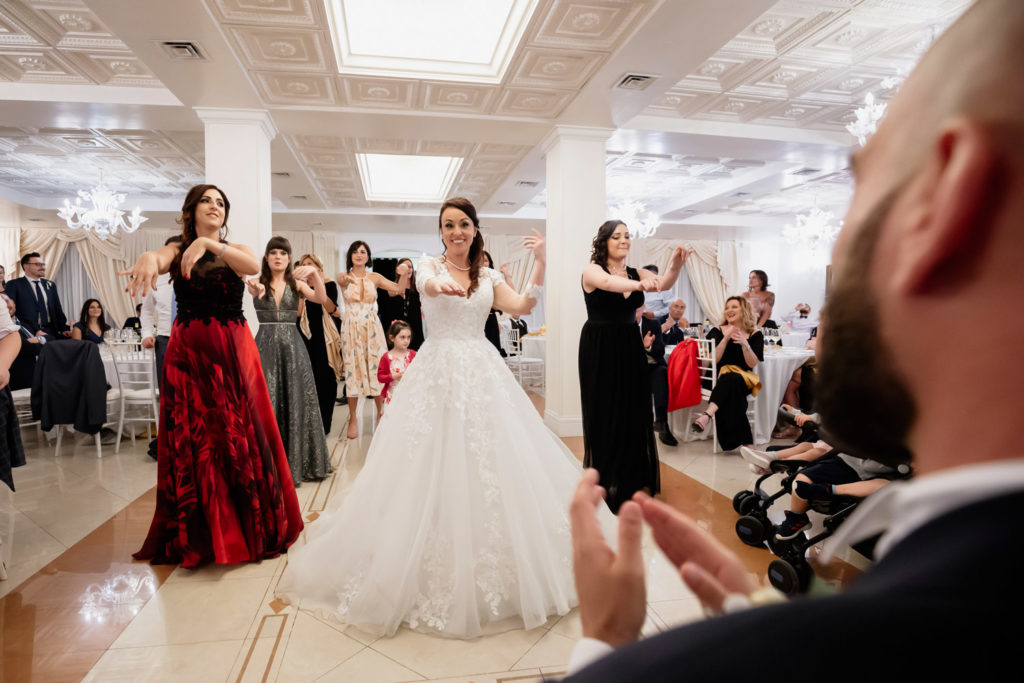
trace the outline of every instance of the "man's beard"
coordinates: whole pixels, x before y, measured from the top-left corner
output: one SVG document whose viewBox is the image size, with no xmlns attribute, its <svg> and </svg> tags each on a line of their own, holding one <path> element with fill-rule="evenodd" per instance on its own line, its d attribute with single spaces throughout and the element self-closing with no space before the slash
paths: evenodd
<svg viewBox="0 0 1024 683">
<path fill-rule="evenodd" d="M 877 203 L 852 239 L 845 267 L 836 277 L 823 317 L 823 326 L 820 354 L 820 379 L 818 383 L 816 402 L 830 444 L 849 454 L 874 460 L 893 467 L 911 462 L 911 454 L 905 442 L 915 416 L 915 404 L 905 382 L 891 362 L 891 351 L 885 347 L 879 332 L 880 319 L 876 298 L 868 285 L 875 248 L 885 219 L 895 200 L 898 188 Z"/>
</svg>

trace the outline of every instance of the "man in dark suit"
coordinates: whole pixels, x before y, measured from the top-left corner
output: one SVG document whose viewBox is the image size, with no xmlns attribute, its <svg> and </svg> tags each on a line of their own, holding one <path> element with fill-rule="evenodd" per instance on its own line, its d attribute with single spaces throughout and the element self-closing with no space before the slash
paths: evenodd
<svg viewBox="0 0 1024 683">
<path fill-rule="evenodd" d="M 669 429 L 667 419 L 667 407 L 669 398 L 667 372 L 667 363 L 665 359 L 665 345 L 661 331 L 661 325 L 655 320 L 648 318 L 644 315 L 646 307 L 641 305 L 636 312 L 636 317 L 645 349 L 655 416 L 654 428 L 662 442 L 670 446 L 677 446 L 678 442 Z"/>
<path fill-rule="evenodd" d="M 17 317 L 14 301 L 5 297 L 5 301 L 13 322 L 18 325 L 21 338 L 21 348 L 10 368 L 10 387 L 12 391 L 31 387 L 37 358 L 42 347 L 46 342 L 46 334 L 40 331 L 34 334 L 25 327 Z"/>
<path fill-rule="evenodd" d="M 41 330 L 53 339 L 71 336 L 54 282 L 45 279 L 45 263 L 37 252 L 32 252 L 24 255 L 20 261 L 25 275 L 6 282 L 5 294 L 14 301 L 17 313 L 23 325 L 34 334 Z"/>
<path fill-rule="evenodd" d="M 667 318 L 662 321 L 661 330 L 666 344 L 671 345 L 676 345 L 683 342 L 686 337 L 685 332 L 690 326 L 689 322 L 685 317 L 686 303 L 681 299 L 677 299 L 669 305 L 669 313 Z"/>
<path fill-rule="evenodd" d="M 636 643 L 646 612 L 641 536 L 645 522 L 688 586 L 706 606 L 719 609 L 756 601 L 757 584 L 732 554 L 683 514 L 640 494 L 620 507 L 617 552 L 606 545 L 595 512 L 602 495 L 595 470 L 587 470 L 572 503 L 575 570 L 584 638 L 577 646 L 567 681 L 790 680 L 795 675 L 829 680 L 950 680 L 957 676 L 1019 669 L 1019 632 L 1010 620 L 1024 608 L 1016 570 L 1024 559 L 1019 520 L 1024 498 L 1024 448 L 1020 440 L 1021 390 L 1024 374 L 1014 340 L 1024 338 L 1024 318 L 1017 309 L 1024 296 L 1020 265 L 1024 260 L 1024 80 L 1017 71 L 1024 62 L 1024 4 L 1018 0 L 979 0 L 940 38 L 901 87 L 873 137 L 853 157 L 856 188 L 833 258 L 834 280 L 820 330 L 820 379 L 816 406 L 836 447 L 892 465 L 912 460 L 917 478 L 889 485 L 865 500 L 830 541 L 850 543 L 882 532 L 875 550 L 876 564 L 839 596 L 809 598 L 743 611 L 676 629 Z M 955 352 L 930 340 L 951 321 L 995 333 L 1002 355 Z"/>
</svg>

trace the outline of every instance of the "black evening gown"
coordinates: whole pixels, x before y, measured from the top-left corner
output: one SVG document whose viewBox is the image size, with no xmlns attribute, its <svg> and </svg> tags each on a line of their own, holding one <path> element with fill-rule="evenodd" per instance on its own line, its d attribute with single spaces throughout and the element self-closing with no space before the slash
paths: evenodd
<svg viewBox="0 0 1024 683">
<path fill-rule="evenodd" d="M 383 328 L 386 334 L 391 323 L 395 320 L 403 320 L 410 325 L 412 336 L 409 348 L 418 351 L 424 340 L 422 312 L 419 292 L 411 287 L 406 290 L 405 296 L 391 296 L 387 291 L 378 290 L 378 301 L 385 301 L 388 312 L 388 319 L 386 325 L 382 319 Z"/>
<path fill-rule="evenodd" d="M 721 374 L 720 369 L 726 365 L 735 365 L 744 370 L 752 370 L 745 361 L 742 347 L 730 339 L 727 343 L 722 356 L 718 363 L 719 375 L 709 400 L 720 407 L 715 414 L 716 431 L 720 447 L 724 450 L 732 450 L 742 445 L 753 444 L 753 438 L 746 414 L 747 400 L 750 390 L 741 376 L 735 373 Z M 749 345 L 759 361 L 763 361 L 763 334 L 757 331 L 748 338 Z M 707 339 L 712 340 L 716 347 L 723 337 L 721 328 L 716 327 L 707 332 Z"/>
<path fill-rule="evenodd" d="M 323 324 L 323 308 L 321 304 L 305 300 L 310 333 L 309 339 L 300 333 L 308 353 L 312 369 L 321 417 L 325 434 L 330 433 L 337 391 L 337 379 L 333 369 L 328 362 L 327 349 Z M 329 299 L 337 306 L 338 292 L 337 284 L 332 281 L 326 281 L 325 286 Z"/>
<path fill-rule="evenodd" d="M 598 469 L 601 485 L 607 490 L 607 503 L 614 512 L 637 491 L 646 488 L 653 495 L 660 491 L 659 462 L 652 421 L 649 376 L 645 351 L 635 316 L 636 309 L 644 303 L 643 292 L 633 292 L 627 297 L 622 294 L 597 289 L 590 293 L 584 292 L 588 318 L 580 335 L 579 368 L 584 439 L 584 465 Z M 628 278 L 639 280 L 638 271 L 627 267 Z"/>
</svg>

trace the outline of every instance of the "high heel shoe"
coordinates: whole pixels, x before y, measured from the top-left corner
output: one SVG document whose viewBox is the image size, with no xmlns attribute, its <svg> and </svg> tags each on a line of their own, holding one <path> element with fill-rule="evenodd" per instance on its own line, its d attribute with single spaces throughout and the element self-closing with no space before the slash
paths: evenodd
<svg viewBox="0 0 1024 683">
<path fill-rule="evenodd" d="M 703 433 L 710 422 L 712 416 L 705 412 L 704 412 L 692 423 L 691 430 L 697 433 Z"/>
</svg>

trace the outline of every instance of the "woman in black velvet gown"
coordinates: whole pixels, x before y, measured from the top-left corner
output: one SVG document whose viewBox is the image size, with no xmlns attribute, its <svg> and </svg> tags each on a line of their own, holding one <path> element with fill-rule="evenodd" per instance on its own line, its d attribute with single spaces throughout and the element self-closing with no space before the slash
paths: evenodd
<svg viewBox="0 0 1024 683">
<path fill-rule="evenodd" d="M 673 286 L 688 254 L 682 247 L 675 248 L 668 271 L 660 278 L 649 271 L 625 266 L 630 244 L 628 229 L 622 221 L 612 220 L 602 224 L 593 242 L 591 263 L 584 269 L 582 283 L 588 314 L 580 339 L 579 362 L 584 440 L 584 465 L 598 470 L 601 484 L 607 492 L 607 502 L 613 513 L 638 490 L 645 490 L 653 496 L 660 490 L 659 459 L 653 428 L 652 404 L 644 346 L 634 313 L 644 302 L 643 291 L 665 291 Z"/>
<path fill-rule="evenodd" d="M 327 295 L 327 301 L 325 305 L 303 299 L 297 324 L 311 362 L 319 406 L 325 435 L 330 432 L 337 391 L 338 376 L 341 368 L 340 345 L 340 337 L 333 322 L 336 318 L 338 290 L 334 280 L 326 279 L 324 283 Z M 314 254 L 304 254 L 297 264 L 300 266 L 315 266 L 323 276 L 322 262 Z"/>
</svg>

